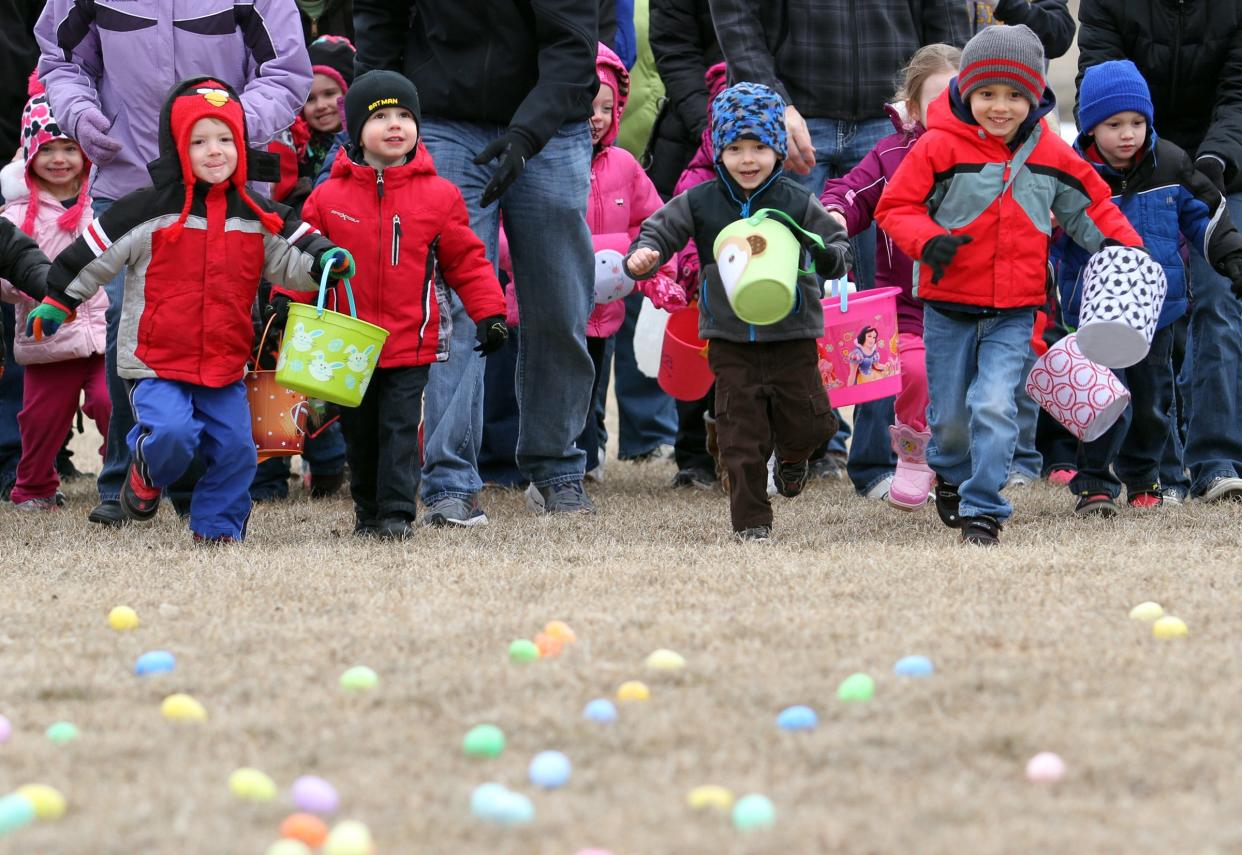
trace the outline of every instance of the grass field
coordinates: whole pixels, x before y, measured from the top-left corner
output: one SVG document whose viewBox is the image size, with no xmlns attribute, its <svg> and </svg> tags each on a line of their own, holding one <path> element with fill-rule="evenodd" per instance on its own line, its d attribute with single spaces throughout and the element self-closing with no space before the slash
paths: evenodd
<svg viewBox="0 0 1242 855">
<path fill-rule="evenodd" d="M 225 780 L 240 765 L 262 768 L 285 790 L 298 774 L 317 773 L 337 785 L 344 815 L 368 823 L 381 853 L 572 853 L 592 845 L 623 855 L 667 853 L 972 852 L 1228 852 L 1242 850 L 1242 665 L 1239 660 L 1238 507 L 1196 506 L 1091 523 L 1070 518 L 1067 494 L 1042 484 L 1016 492 L 1017 515 L 996 551 L 963 548 L 929 511 L 911 516 L 855 498 L 845 484 L 818 482 L 801 499 L 778 502 L 775 541 L 765 546 L 732 543 L 723 495 L 669 490 L 670 465 L 610 463 L 596 520 L 533 519 L 516 492 L 487 491 L 490 527 L 466 531 L 426 531 L 404 546 L 355 541 L 347 499 L 260 507 L 244 547 L 196 548 L 168 508 L 152 525 L 116 532 L 86 525 L 94 484 L 74 483 L 65 511 L 35 516 L 0 508 L 5 589 L 0 624 L 0 712 L 13 720 L 14 736 L 0 748 L 0 794 L 35 780 L 59 787 L 70 800 L 67 816 L 0 837 L 1 853 L 262 853 L 290 808 L 286 796 L 263 806 L 232 800 Z M 771 797 L 778 813 L 773 829 L 739 833 L 723 815 L 690 811 L 684 794 L 707 782 Z M 490 826 L 469 815 L 471 789 L 493 779 L 533 797 L 536 821 L 521 829 Z M 580 641 L 559 658 L 515 666 L 505 658 L 509 640 L 534 635 L 551 618 L 569 622 Z M 582 720 L 583 705 L 635 677 L 651 685 L 651 701 L 624 707 L 611 727 Z M 530 757 L 547 747 L 565 751 L 576 767 L 567 788 L 544 794 L 525 781 Z M 1186 639 L 1159 642 L 1126 612 L 1148 598 L 1159 601 L 1191 627 Z M 467 760 L 459 748 L 467 728 L 485 721 L 503 727 L 510 745 L 496 760 Z M 1043 749 L 1060 753 L 1069 765 L 1064 781 L 1049 788 L 1025 781 L 1025 760 Z M 164 721 L 159 701 L 176 690 L 194 694 L 211 715 L 201 724 Z M 835 698 L 836 684 L 856 670 L 872 673 L 878 688 L 871 703 L 847 706 Z M 367 697 L 343 696 L 336 678 L 355 663 L 374 667 L 382 685 Z M 811 734 L 778 731 L 775 714 L 796 702 L 813 706 L 822 722 Z M 134 658 L 150 649 L 170 649 L 179 659 L 172 675 L 133 677 Z M 676 649 L 689 663 L 679 675 L 644 674 L 643 658 L 658 646 Z M 918 682 L 892 676 L 893 661 L 912 652 L 932 657 L 937 674 Z M 143 625 L 124 635 L 107 628 L 106 612 L 120 602 L 137 608 Z M 41 733 L 60 718 L 82 729 L 76 744 L 53 746 Z"/>
</svg>

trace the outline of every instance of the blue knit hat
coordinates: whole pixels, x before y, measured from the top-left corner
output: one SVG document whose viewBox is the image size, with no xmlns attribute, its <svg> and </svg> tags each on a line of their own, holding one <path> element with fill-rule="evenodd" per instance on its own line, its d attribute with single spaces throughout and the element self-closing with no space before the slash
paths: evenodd
<svg viewBox="0 0 1242 855">
<path fill-rule="evenodd" d="M 726 146 L 746 136 L 753 138 L 773 149 L 780 159 L 785 159 L 787 152 L 786 131 L 784 118 L 785 102 L 779 94 L 766 85 L 747 82 L 741 82 L 720 92 L 712 102 L 712 121 L 711 142 L 718 162 Z"/>
<path fill-rule="evenodd" d="M 1154 124 L 1154 111 L 1147 83 L 1133 62 L 1129 60 L 1112 60 L 1087 68 L 1080 85 L 1079 100 L 1079 122 L 1082 132 L 1089 133 L 1097 126 L 1112 116 L 1125 111 L 1138 112 L 1146 118 L 1149 128 Z"/>
</svg>

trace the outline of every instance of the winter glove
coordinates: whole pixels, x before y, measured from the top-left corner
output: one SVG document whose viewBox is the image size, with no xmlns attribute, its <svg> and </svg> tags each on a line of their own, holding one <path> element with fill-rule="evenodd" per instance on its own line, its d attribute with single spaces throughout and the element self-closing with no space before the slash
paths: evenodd
<svg viewBox="0 0 1242 855">
<path fill-rule="evenodd" d="M 504 315 L 495 315 L 484 318 L 476 324 L 476 339 L 479 344 L 473 349 L 483 357 L 500 349 L 509 337 Z"/>
<path fill-rule="evenodd" d="M 1242 299 L 1242 252 L 1236 252 L 1223 258 L 1223 263 L 1226 273 L 1232 284 L 1232 291 L 1237 298 Z"/>
<path fill-rule="evenodd" d="M 943 277 L 949 264 L 953 261 L 957 251 L 961 246 L 971 242 L 973 238 L 968 235 L 955 236 L 951 235 L 941 235 L 931 239 L 925 244 L 920 260 L 933 270 L 932 282 L 936 283 Z"/>
<path fill-rule="evenodd" d="M 689 301 L 684 289 L 677 283 L 665 277 L 659 277 L 643 291 L 656 307 L 668 312 L 676 312 L 687 308 Z"/>
<path fill-rule="evenodd" d="M 69 309 L 48 296 L 27 315 L 26 335 L 37 341 L 54 334 L 61 325 L 71 320 L 74 313 Z"/>
<path fill-rule="evenodd" d="M 485 208 L 489 206 L 503 195 L 507 189 L 520 175 L 524 168 L 526 161 L 536 153 L 536 145 L 521 131 L 511 128 L 484 148 L 473 160 L 473 164 L 482 166 L 497 158 L 500 162 L 483 192 L 480 204 Z"/>
<path fill-rule="evenodd" d="M 1198 158 L 1195 164 L 1196 169 L 1210 180 L 1223 195 L 1226 193 L 1224 177 L 1224 163 L 1214 155 L 1205 155 Z"/>
<path fill-rule="evenodd" d="M 283 330 L 286 325 L 288 318 L 289 307 L 292 300 L 288 295 L 279 293 L 272 296 L 267 309 L 264 314 L 267 319 L 274 319 L 273 327 Z"/>
<path fill-rule="evenodd" d="M 336 248 L 325 252 L 318 258 L 321 270 L 331 264 L 329 274 L 332 279 L 349 279 L 355 274 L 356 269 L 353 257 L 346 249 Z"/>
<path fill-rule="evenodd" d="M 76 128 L 77 141 L 86 154 L 96 165 L 102 166 L 112 162 L 124 146 L 120 141 L 108 135 L 110 124 L 108 120 L 98 109 L 88 108 L 79 117 Z"/>
<path fill-rule="evenodd" d="M 817 273 L 822 277 L 830 280 L 839 278 L 847 273 L 846 252 L 839 247 L 829 245 L 822 247 L 812 244 L 810 251 Z"/>
</svg>

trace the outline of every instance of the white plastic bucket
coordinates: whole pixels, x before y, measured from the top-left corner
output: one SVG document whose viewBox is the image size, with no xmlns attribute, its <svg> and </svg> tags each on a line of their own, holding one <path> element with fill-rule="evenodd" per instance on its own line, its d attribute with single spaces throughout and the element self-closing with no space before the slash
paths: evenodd
<svg viewBox="0 0 1242 855">
<path fill-rule="evenodd" d="M 1130 247 L 1108 246 L 1095 253 L 1089 260 L 1083 272 L 1083 296 L 1078 329 L 1078 346 L 1088 359 L 1107 367 L 1122 368 L 1136 364 L 1147 355 L 1167 293 L 1167 284 L 1163 270 L 1147 253 Z"/>
</svg>

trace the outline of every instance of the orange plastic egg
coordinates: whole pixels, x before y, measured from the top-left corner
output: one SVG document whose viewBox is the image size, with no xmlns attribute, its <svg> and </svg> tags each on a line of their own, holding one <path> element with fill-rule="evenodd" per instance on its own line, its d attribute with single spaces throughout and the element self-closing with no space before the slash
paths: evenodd
<svg viewBox="0 0 1242 855">
<path fill-rule="evenodd" d="M 550 637 L 559 639 L 565 644 L 573 644 L 577 640 L 575 632 L 565 622 L 558 620 L 554 620 L 547 623 L 544 629 L 544 633 Z"/>
<path fill-rule="evenodd" d="M 552 636 L 546 633 L 540 633 L 535 636 L 534 642 L 540 653 L 541 658 L 549 658 L 557 656 L 562 652 L 564 645 L 564 641 L 557 637 Z"/>
<path fill-rule="evenodd" d="M 318 817 L 307 813 L 296 813 L 287 817 L 280 826 L 281 837 L 297 840 L 314 849 L 322 845 L 328 836 L 328 828 L 324 821 Z"/>
</svg>

